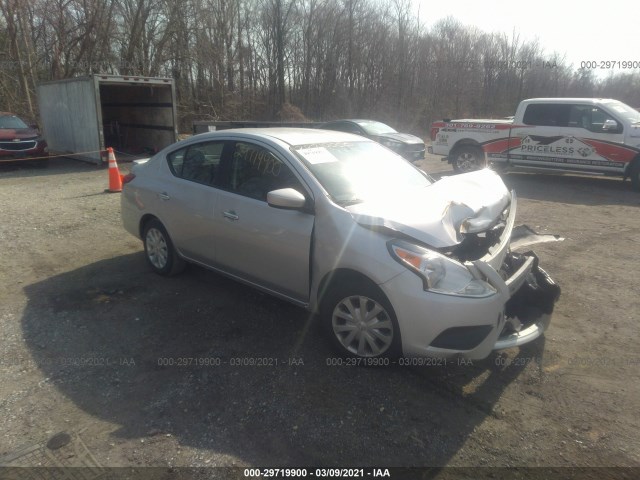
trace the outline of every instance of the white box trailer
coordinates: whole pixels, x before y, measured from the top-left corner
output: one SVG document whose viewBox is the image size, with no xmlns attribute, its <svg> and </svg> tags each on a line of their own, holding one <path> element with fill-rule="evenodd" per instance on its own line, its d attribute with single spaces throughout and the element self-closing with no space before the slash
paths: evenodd
<svg viewBox="0 0 640 480">
<path fill-rule="evenodd" d="M 43 83 L 38 86 L 38 99 L 41 125 L 51 155 L 62 154 L 99 164 L 107 159 L 102 152 L 108 147 L 115 148 L 117 158 L 124 160 L 145 157 L 177 141 L 178 131 L 176 108 L 175 87 L 173 79 L 132 76 L 121 76 L 94 74 L 93 75 Z"/>
</svg>

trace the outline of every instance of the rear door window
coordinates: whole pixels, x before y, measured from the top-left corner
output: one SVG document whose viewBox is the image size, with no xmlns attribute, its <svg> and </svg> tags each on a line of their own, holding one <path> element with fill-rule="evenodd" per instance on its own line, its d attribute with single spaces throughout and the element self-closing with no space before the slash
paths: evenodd
<svg viewBox="0 0 640 480">
<path fill-rule="evenodd" d="M 527 125 L 542 126 L 551 126 L 566 127 L 569 123 L 569 112 L 572 105 L 566 104 L 550 104 L 542 103 L 540 104 L 532 104 L 528 105 L 525 111 L 523 119 L 523 123 Z"/>
<path fill-rule="evenodd" d="M 219 175 L 219 167 L 225 143 L 220 141 L 218 142 L 204 142 L 191 145 L 173 152 L 167 156 L 170 168 L 173 174 L 178 177 L 187 180 L 208 185 L 216 185 Z"/>
</svg>

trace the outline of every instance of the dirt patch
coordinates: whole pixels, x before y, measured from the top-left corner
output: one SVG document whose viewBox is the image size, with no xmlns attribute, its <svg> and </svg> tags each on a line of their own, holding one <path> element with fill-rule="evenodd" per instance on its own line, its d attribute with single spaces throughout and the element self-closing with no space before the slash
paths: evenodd
<svg viewBox="0 0 640 480">
<path fill-rule="evenodd" d="M 140 242 L 126 233 L 120 225 L 119 195 L 102 193 L 107 184 L 107 170 L 62 159 L 46 170 L 1 165 L 0 181 L 2 265 L 0 303 L 0 416 L 3 420 L 0 456 L 13 454 L 25 446 L 42 444 L 59 431 L 82 432 L 83 441 L 101 466 L 638 466 L 640 461 L 640 372 L 640 351 L 637 340 L 640 303 L 634 289 L 640 282 L 637 260 L 640 256 L 640 196 L 618 179 L 522 174 L 504 175 L 508 186 L 516 189 L 519 199 L 518 223 L 526 223 L 537 232 L 562 235 L 565 241 L 535 246 L 542 264 L 564 289 L 546 338 L 528 347 L 507 351 L 471 365 L 365 368 L 332 365 L 333 354 L 315 322 L 304 311 L 194 266 L 171 280 L 153 275 L 145 263 Z M 430 173 L 449 174 L 451 168 L 434 156 L 421 163 Z"/>
</svg>

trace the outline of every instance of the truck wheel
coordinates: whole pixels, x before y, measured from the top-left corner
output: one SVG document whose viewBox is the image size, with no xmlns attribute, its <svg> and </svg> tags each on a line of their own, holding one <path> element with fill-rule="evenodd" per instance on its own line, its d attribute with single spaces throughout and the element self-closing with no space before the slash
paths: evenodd
<svg viewBox="0 0 640 480">
<path fill-rule="evenodd" d="M 186 264 L 183 259 L 179 257 L 166 230 L 160 221 L 156 219 L 152 219 L 145 224 L 143 235 L 143 240 L 146 259 L 154 271 L 159 274 L 165 276 L 172 276 L 184 270 Z"/>
<path fill-rule="evenodd" d="M 375 286 L 360 282 L 354 283 L 350 282 L 329 290 L 325 299 L 321 310 L 322 320 L 333 345 L 342 356 L 361 358 L 376 358 L 395 357 L 399 355 L 401 351 L 400 330 L 392 307 L 385 295 Z"/>
<path fill-rule="evenodd" d="M 455 172 L 463 173 L 477 170 L 483 168 L 485 165 L 484 151 L 479 147 L 471 146 L 462 146 L 455 149 L 451 157 L 451 163 Z"/>
<path fill-rule="evenodd" d="M 631 183 L 634 190 L 640 192 L 640 160 L 638 160 L 631 166 L 630 175 Z"/>
</svg>

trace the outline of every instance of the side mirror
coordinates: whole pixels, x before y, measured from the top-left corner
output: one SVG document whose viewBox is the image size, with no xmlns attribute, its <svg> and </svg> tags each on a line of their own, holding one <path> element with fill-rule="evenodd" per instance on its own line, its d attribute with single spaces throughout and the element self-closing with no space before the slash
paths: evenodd
<svg viewBox="0 0 640 480">
<path fill-rule="evenodd" d="M 37 124 L 33 123 L 35 124 L 30 124 L 29 127 L 35 130 L 39 130 L 39 128 L 38 124 Z"/>
<path fill-rule="evenodd" d="M 603 130 L 608 131 L 614 131 L 618 129 L 618 123 L 614 120 L 610 119 L 606 119 L 604 122 L 603 126 Z"/>
<path fill-rule="evenodd" d="M 283 189 L 274 190 L 267 193 L 267 203 L 274 208 L 289 209 L 302 209 L 306 204 L 306 198 L 298 191 L 292 188 L 285 188 Z"/>
</svg>

